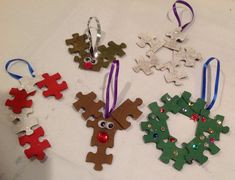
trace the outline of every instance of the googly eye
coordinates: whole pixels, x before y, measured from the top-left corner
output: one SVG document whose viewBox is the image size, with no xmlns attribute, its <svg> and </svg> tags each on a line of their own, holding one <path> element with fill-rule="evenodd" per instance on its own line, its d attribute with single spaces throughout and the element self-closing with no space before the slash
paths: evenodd
<svg viewBox="0 0 235 180">
<path fill-rule="evenodd" d="M 91 62 L 93 65 L 97 64 L 98 61 L 96 59 L 92 59 Z"/>
<path fill-rule="evenodd" d="M 112 129 L 114 126 L 115 125 L 111 122 L 107 122 L 106 127 L 108 129 Z"/>
<path fill-rule="evenodd" d="M 91 62 L 92 58 L 91 60 L 91 57 L 85 57 L 84 60 L 84 62 Z"/>
<path fill-rule="evenodd" d="M 101 128 L 105 128 L 106 124 L 107 123 L 103 120 L 102 120 L 98 122 L 98 126 Z"/>
</svg>

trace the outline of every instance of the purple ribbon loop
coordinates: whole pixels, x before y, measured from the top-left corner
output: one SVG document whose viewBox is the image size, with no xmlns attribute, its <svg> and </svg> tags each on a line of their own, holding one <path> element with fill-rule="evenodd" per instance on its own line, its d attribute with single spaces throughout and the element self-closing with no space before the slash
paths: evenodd
<svg viewBox="0 0 235 180">
<path fill-rule="evenodd" d="M 105 118 L 111 117 L 110 116 L 112 112 L 115 108 L 117 101 L 118 82 L 119 68 L 119 62 L 118 60 L 114 60 L 112 63 L 112 64 L 109 74 L 107 86 L 106 91 L 106 95 L 105 112 Z M 110 91 L 111 85 L 113 74 L 115 68 L 116 66 L 116 69 L 114 79 L 114 96 L 113 103 L 111 109 L 109 109 L 110 95 Z"/>
<path fill-rule="evenodd" d="M 181 27 L 181 31 L 182 31 L 193 22 L 194 18 L 194 11 L 191 5 L 188 3 L 182 0 L 177 0 L 173 5 L 172 7 L 173 11 L 178 23 L 178 27 Z M 182 4 L 186 6 L 191 12 L 192 15 L 191 20 L 183 25 L 182 24 L 181 20 L 179 16 L 179 12 L 178 14 L 177 9 L 176 4 Z"/>
</svg>

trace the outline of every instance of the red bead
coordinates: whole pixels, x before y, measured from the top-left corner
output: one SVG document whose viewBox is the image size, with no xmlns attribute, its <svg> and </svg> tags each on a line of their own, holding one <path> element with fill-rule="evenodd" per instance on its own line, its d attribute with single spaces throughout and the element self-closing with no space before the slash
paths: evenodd
<svg viewBox="0 0 235 180">
<path fill-rule="evenodd" d="M 192 114 L 191 119 L 194 121 L 198 121 L 199 115 L 197 114 Z"/>
<path fill-rule="evenodd" d="M 201 120 L 202 122 L 206 122 L 206 118 L 204 117 L 202 117 Z"/>
<path fill-rule="evenodd" d="M 210 138 L 210 142 L 213 143 L 215 142 L 215 139 L 214 138 Z"/>
<path fill-rule="evenodd" d="M 166 111 L 165 110 L 164 108 L 160 108 L 160 112 L 162 113 Z"/>
<path fill-rule="evenodd" d="M 94 65 L 90 62 L 86 62 L 85 64 L 84 62 L 84 68 L 87 69 L 91 69 L 93 66 Z"/>
<path fill-rule="evenodd" d="M 168 140 L 170 140 L 170 142 L 173 142 L 171 143 L 176 142 L 176 139 L 172 137 Z"/>
<path fill-rule="evenodd" d="M 98 141 L 102 143 L 106 143 L 108 140 L 108 134 L 105 132 L 99 132 L 97 138 Z"/>
</svg>

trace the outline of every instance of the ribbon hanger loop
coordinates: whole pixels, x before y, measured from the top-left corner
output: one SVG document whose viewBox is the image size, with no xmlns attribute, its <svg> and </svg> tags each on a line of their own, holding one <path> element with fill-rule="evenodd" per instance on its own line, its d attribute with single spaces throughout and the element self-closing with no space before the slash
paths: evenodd
<svg viewBox="0 0 235 180">
<path fill-rule="evenodd" d="M 215 60 L 217 61 L 217 65 L 215 81 L 214 90 L 214 94 L 212 99 L 210 103 L 207 103 L 207 105 L 206 109 L 211 110 L 214 105 L 218 95 L 218 91 L 220 75 L 220 62 L 217 58 L 213 57 L 211 57 L 204 63 L 203 67 L 202 82 L 202 92 L 201 97 L 204 101 L 206 97 L 207 83 L 207 70 L 211 62 Z"/>
<path fill-rule="evenodd" d="M 13 73 L 9 71 L 10 66 L 18 62 L 22 62 L 25 63 L 28 67 L 28 69 L 32 77 L 35 77 L 34 70 L 30 63 L 27 61 L 23 59 L 17 58 L 15 59 L 10 60 L 6 63 L 5 68 L 5 69 L 10 76 L 17 80 L 20 80 L 23 76 Z"/>
<path fill-rule="evenodd" d="M 118 60 L 114 60 L 112 63 L 112 65 L 109 73 L 107 86 L 106 91 L 106 95 L 105 112 L 105 118 L 111 117 L 110 116 L 110 115 L 115 108 L 117 102 L 118 90 L 118 84 L 119 68 L 119 62 Z M 116 68 L 115 72 L 114 81 L 114 96 L 113 103 L 111 109 L 109 109 L 110 93 L 111 84 L 114 70 Z"/>
<path fill-rule="evenodd" d="M 89 48 L 91 56 L 95 59 L 98 57 L 98 46 L 101 39 L 101 27 L 100 22 L 97 17 L 90 17 L 87 24 L 87 33 L 89 41 L 90 48 L 89 46 Z M 94 46 L 93 45 L 92 39 L 91 28 L 92 28 L 91 25 L 92 20 L 94 20 L 96 23 L 96 40 Z"/>
<path fill-rule="evenodd" d="M 178 27 L 182 28 L 181 29 L 181 32 L 185 30 L 184 29 L 192 23 L 194 19 L 194 11 L 191 5 L 185 1 L 183 0 L 175 0 L 177 1 L 173 4 L 172 9 L 177 21 L 178 25 Z M 182 20 L 179 15 L 178 10 L 177 12 L 178 7 L 175 5 L 180 4 L 181 4 L 185 6 L 186 8 L 190 10 L 191 14 L 191 18 L 190 21 L 184 24 L 182 24 Z"/>
</svg>

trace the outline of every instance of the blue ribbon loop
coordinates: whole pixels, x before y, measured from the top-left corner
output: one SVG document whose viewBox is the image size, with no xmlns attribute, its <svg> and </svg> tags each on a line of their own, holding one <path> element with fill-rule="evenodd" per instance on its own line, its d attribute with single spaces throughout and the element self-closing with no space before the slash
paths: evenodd
<svg viewBox="0 0 235 180">
<path fill-rule="evenodd" d="M 217 62 L 216 76 L 215 78 L 214 93 L 213 98 L 209 104 L 207 105 L 206 109 L 211 110 L 214 105 L 218 95 L 218 91 L 220 75 L 220 62 L 217 58 L 213 57 L 211 57 L 204 63 L 203 68 L 202 85 L 202 92 L 201 97 L 204 101 L 206 97 L 206 91 L 207 87 L 206 89 L 207 81 L 207 70 L 210 63 L 214 60 L 218 61 Z"/>
<path fill-rule="evenodd" d="M 9 71 L 9 67 L 14 63 L 21 62 L 25 63 L 28 67 L 28 69 L 32 77 L 35 77 L 33 68 L 32 68 L 31 64 L 27 61 L 23 59 L 13 59 L 11 60 L 10 60 L 6 63 L 5 68 L 5 69 L 11 77 L 12 77 L 17 80 L 20 80 L 23 76 L 13 73 Z"/>
</svg>

